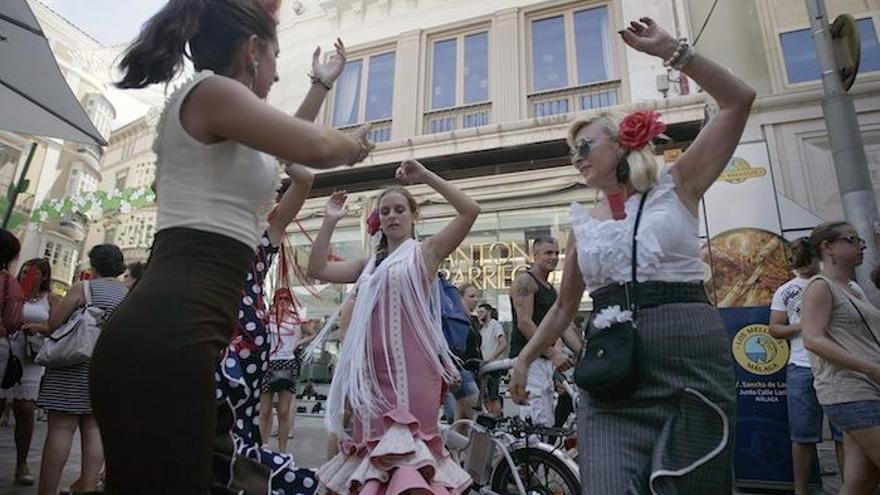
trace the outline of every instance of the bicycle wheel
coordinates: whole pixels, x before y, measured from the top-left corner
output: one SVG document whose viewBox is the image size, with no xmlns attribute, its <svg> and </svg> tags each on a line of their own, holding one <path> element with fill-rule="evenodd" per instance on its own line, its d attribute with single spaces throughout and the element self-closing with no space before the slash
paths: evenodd
<svg viewBox="0 0 880 495">
<path fill-rule="evenodd" d="M 565 463 L 549 452 L 528 446 L 510 453 L 528 495 L 581 495 L 581 487 L 577 474 Z M 493 491 L 502 495 L 520 495 L 506 459 L 502 459 L 496 467 L 491 480 L 491 487 Z"/>
</svg>

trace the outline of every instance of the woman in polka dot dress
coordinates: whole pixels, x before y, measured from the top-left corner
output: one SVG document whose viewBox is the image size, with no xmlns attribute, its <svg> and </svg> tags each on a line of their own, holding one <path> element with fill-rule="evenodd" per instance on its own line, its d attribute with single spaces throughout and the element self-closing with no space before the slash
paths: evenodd
<svg viewBox="0 0 880 495">
<path fill-rule="evenodd" d="M 259 428 L 259 402 L 263 376 L 268 368 L 270 345 L 266 322 L 267 312 L 263 289 L 265 278 L 283 238 L 286 226 L 300 208 L 310 189 L 313 178 L 312 173 L 303 167 L 292 165 L 287 168 L 294 182 L 284 194 L 270 219 L 270 226 L 263 235 L 250 271 L 247 275 L 238 312 L 238 324 L 230 345 L 223 351 L 215 373 L 218 414 L 218 432 L 232 432 L 218 437 L 215 455 L 215 480 L 225 485 L 236 486 L 241 480 L 228 479 L 233 470 L 229 468 L 234 457 L 249 459 L 268 468 L 268 476 L 259 469 L 249 471 L 248 478 L 254 475 L 265 476 L 266 483 L 270 483 L 274 493 L 288 494 L 311 494 L 314 486 L 314 476 L 310 470 L 295 470 L 292 456 L 285 453 L 277 453 L 264 447 Z M 284 476 L 298 482 L 286 482 Z"/>
<path fill-rule="evenodd" d="M 267 449 L 259 428 L 259 403 L 263 376 L 268 369 L 270 342 L 267 329 L 268 313 L 263 291 L 265 278 L 284 237 L 287 227 L 295 218 L 310 191 L 314 176 L 309 169 L 296 165 L 287 165 L 286 170 L 292 181 L 284 183 L 279 191 L 279 202 L 269 216 L 269 226 L 262 236 L 242 291 L 237 324 L 232 341 L 222 353 L 218 361 L 215 374 L 218 415 L 218 436 L 215 446 L 214 481 L 233 488 L 247 483 L 251 487 L 255 477 L 261 477 L 273 494 L 312 495 L 317 485 L 312 470 L 296 468 L 292 455 Z M 309 92 L 296 114 L 300 118 L 313 121 L 327 93 L 344 68 L 346 57 L 345 48 L 341 40 L 337 40 L 334 54 L 322 63 L 320 47 L 313 54 L 313 83 Z M 251 469 L 232 471 L 232 461 L 237 458 L 240 466 L 242 458 L 251 461 Z"/>
</svg>

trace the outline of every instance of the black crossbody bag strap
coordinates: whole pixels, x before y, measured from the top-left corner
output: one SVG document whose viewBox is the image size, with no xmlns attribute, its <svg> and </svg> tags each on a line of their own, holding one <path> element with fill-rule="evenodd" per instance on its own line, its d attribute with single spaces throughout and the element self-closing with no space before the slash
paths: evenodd
<svg viewBox="0 0 880 495">
<path fill-rule="evenodd" d="M 854 308 L 864 324 L 868 333 L 880 348 L 880 343 L 863 315 L 855 303 L 852 299 L 851 296 L 847 295 L 848 298 L 853 307 Z"/>
<path fill-rule="evenodd" d="M 630 302 L 629 300 L 630 309 L 633 315 L 633 321 L 634 327 L 638 310 L 637 283 L 637 235 L 645 203 L 650 192 L 650 188 L 642 194 L 634 226 L 632 244 L 631 269 L 631 283 L 632 297 Z"/>
</svg>

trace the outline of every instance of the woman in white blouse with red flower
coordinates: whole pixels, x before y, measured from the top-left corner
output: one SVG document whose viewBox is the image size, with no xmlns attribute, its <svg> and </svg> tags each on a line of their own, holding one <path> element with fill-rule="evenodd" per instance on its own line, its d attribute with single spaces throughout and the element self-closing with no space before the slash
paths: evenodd
<svg viewBox="0 0 880 495">
<path fill-rule="evenodd" d="M 590 290 L 595 316 L 587 331 L 587 346 L 606 331 L 623 331 L 618 323 L 629 322 L 640 342 L 633 361 L 637 363 L 635 383 L 611 397 L 593 392 L 582 394 L 578 416 L 581 479 L 584 494 L 731 494 L 732 485 L 732 428 L 735 405 L 734 377 L 726 331 L 718 312 L 709 304 L 703 289 L 703 266 L 698 256 L 699 231 L 697 206 L 703 194 L 721 173 L 739 142 L 755 95 L 754 90 L 727 70 L 693 51 L 689 45 L 672 37 L 647 17 L 619 32 L 626 44 L 638 51 L 664 59 L 665 64 L 683 72 L 714 98 L 721 109 L 674 165 L 659 171 L 649 143 L 666 128 L 653 110 L 630 113 L 621 123 L 607 115 L 572 123 L 568 136 L 572 162 L 590 187 L 603 191 L 606 198 L 589 210 L 576 203 L 571 208 L 572 227 L 558 299 L 520 355 L 512 376 L 511 389 L 515 401 L 524 401 L 528 364 L 560 336 L 573 319 L 585 288 Z M 614 359 L 615 346 L 608 346 L 608 353 L 596 353 L 592 359 Z M 634 296 L 639 306 L 634 315 L 628 311 Z M 635 219 L 642 209 L 634 248 Z M 632 253 L 636 253 L 635 282 L 632 273 Z"/>
</svg>

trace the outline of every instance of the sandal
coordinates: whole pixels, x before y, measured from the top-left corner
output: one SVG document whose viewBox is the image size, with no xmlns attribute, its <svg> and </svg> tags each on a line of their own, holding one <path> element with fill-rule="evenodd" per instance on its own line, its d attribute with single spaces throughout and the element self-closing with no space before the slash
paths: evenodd
<svg viewBox="0 0 880 495">
<path fill-rule="evenodd" d="M 16 469 L 14 480 L 14 485 L 21 486 L 33 486 L 35 483 L 35 479 L 33 475 L 29 473 L 26 467 L 24 470 L 20 469 Z"/>
</svg>

